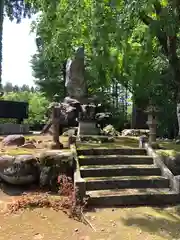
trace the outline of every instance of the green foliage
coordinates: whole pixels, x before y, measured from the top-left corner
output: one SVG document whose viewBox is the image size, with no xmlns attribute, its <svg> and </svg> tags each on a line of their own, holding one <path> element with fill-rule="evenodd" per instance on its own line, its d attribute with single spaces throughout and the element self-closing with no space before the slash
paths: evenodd
<svg viewBox="0 0 180 240">
<path fill-rule="evenodd" d="M 56 94 L 60 95 L 60 98 L 63 99 L 65 95 L 64 89 L 64 80 L 61 72 L 62 72 L 60 65 L 57 60 L 53 58 L 51 59 L 47 59 L 42 52 L 41 50 L 39 53 L 34 55 L 31 62 L 32 64 L 32 68 L 34 73 L 34 77 L 37 78 L 36 83 L 39 87 L 41 91 L 45 93 L 48 98 L 52 100 L 54 95 Z"/>
<path fill-rule="evenodd" d="M 29 118 L 26 120 L 24 121 L 31 125 L 40 124 L 46 123 L 47 120 L 46 115 L 47 108 L 49 104 L 49 102 L 42 93 L 38 92 L 33 92 L 35 93 L 25 91 L 23 92 L 13 92 L 5 94 L 5 96 L 3 97 L 5 100 L 20 101 L 24 101 L 29 103 Z"/>
<path fill-rule="evenodd" d="M 31 87 L 25 84 L 21 85 L 23 86 L 14 85 L 10 82 L 8 82 L 2 86 L 2 88 L 3 92 L 7 93 L 12 92 L 25 92 L 23 91 L 31 92 L 35 92 L 37 89 L 35 87 Z"/>
<path fill-rule="evenodd" d="M 15 19 L 18 24 L 21 20 L 23 18 L 29 17 L 29 19 L 34 12 L 35 14 L 35 10 L 28 1 L 24 0 L 4 0 L 4 6 L 5 14 L 10 18 L 8 19 L 13 20 Z"/>
<path fill-rule="evenodd" d="M 63 92 L 62 80 L 63 76 L 60 70 L 65 60 L 73 55 L 74 47 L 84 44 L 86 52 L 86 77 L 88 84 L 90 94 L 105 94 L 108 102 L 114 103 L 113 91 L 115 82 L 127 88 L 132 93 L 134 102 L 141 107 L 145 107 L 151 98 L 160 107 L 160 114 L 159 119 L 161 123 L 158 130 L 162 133 L 168 131 L 169 127 L 175 120 L 175 104 L 180 100 L 179 59 L 179 46 L 178 42 L 180 23 L 180 3 L 166 0 L 152 0 L 118 1 L 114 0 L 110 1 L 102 0 L 98 1 L 88 0 L 64 0 L 60 1 L 36 0 L 36 4 L 41 12 L 37 22 L 34 27 L 36 31 L 38 39 L 38 52 L 33 59 L 33 68 L 37 82 L 41 89 L 51 98 L 52 94 L 58 91 Z M 116 91 L 116 99 L 118 102 L 123 93 Z M 52 87 L 52 82 L 55 87 Z"/>
</svg>

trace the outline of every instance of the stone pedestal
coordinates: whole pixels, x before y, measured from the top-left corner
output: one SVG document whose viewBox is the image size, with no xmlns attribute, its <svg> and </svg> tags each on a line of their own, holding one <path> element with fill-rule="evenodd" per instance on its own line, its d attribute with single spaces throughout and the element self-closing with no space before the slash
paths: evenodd
<svg viewBox="0 0 180 240">
<path fill-rule="evenodd" d="M 80 120 L 79 123 L 78 132 L 78 136 L 85 135 L 97 135 L 99 134 L 99 130 L 96 126 L 96 122 L 92 120 L 91 121 L 89 120 L 90 121 L 86 120 Z"/>
<path fill-rule="evenodd" d="M 156 123 L 148 122 L 147 123 L 149 127 L 150 132 L 149 133 L 149 142 L 152 143 L 156 142 L 156 127 L 157 127 Z"/>
<path fill-rule="evenodd" d="M 148 114 L 148 119 L 147 124 L 149 128 L 150 132 L 149 133 L 149 142 L 151 143 L 155 143 L 156 141 L 156 133 L 157 123 L 158 125 L 157 120 L 157 112 L 159 111 L 155 106 L 151 104 L 151 106 L 150 104 L 146 111 Z"/>
</svg>

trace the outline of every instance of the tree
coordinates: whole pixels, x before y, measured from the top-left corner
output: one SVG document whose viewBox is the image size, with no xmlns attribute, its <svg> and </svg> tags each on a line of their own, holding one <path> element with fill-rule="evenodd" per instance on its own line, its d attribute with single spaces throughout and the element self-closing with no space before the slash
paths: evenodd
<svg viewBox="0 0 180 240">
<path fill-rule="evenodd" d="M 33 73 L 36 80 L 35 82 L 39 87 L 41 91 L 45 93 L 48 98 L 52 100 L 53 96 L 56 94 L 58 94 L 62 100 L 65 96 L 65 93 L 63 72 L 61 68 L 62 68 L 60 63 L 54 58 L 48 59 L 50 58 L 46 58 L 45 54 L 43 54 L 42 50 L 41 50 L 32 57 L 32 62 L 31 60 L 32 65 Z"/>
<path fill-rule="evenodd" d="M 2 39 L 3 33 L 2 35 L 3 31 L 3 21 L 4 15 L 3 17 L 4 11 L 4 0 L 1 0 L 0 3 L 0 90 L 1 88 L 1 84 L 2 68 Z"/>
<path fill-rule="evenodd" d="M 168 0 L 164 1 L 157 0 L 153 1 L 149 1 L 149 4 L 143 4 L 143 10 L 142 8 L 137 12 L 140 20 L 147 25 L 150 31 L 152 36 L 156 38 L 161 49 L 161 51 L 165 58 L 168 63 L 168 68 L 171 73 L 172 79 L 169 84 L 171 87 L 173 86 L 174 99 L 177 104 L 177 116 L 179 127 L 179 136 L 180 134 L 180 81 L 179 77 L 180 71 L 180 66 L 178 50 L 179 50 L 178 41 L 179 41 L 178 37 L 180 30 L 180 4 L 178 1 Z M 136 11 L 139 4 L 137 0 L 136 3 L 132 8 L 132 12 Z M 152 13 L 154 17 L 151 17 Z"/>
<path fill-rule="evenodd" d="M 70 57 L 75 46 L 84 44 L 86 51 L 86 65 L 89 93 L 106 92 L 110 93 L 112 88 L 115 88 L 116 83 L 121 84 L 127 88 L 133 95 L 134 101 L 138 104 L 146 106 L 151 98 L 164 110 L 169 103 L 174 101 L 179 102 L 179 81 L 178 77 L 179 67 L 177 37 L 179 34 L 179 5 L 171 0 L 158 1 L 154 0 L 147 1 L 143 0 L 127 1 L 107 1 L 103 0 L 97 1 L 90 0 L 86 1 L 77 0 L 76 2 L 69 0 L 57 1 L 37 0 L 41 11 L 36 27 L 37 35 L 40 36 L 41 54 L 38 58 L 47 61 L 50 69 L 54 65 L 62 64 L 64 59 Z M 50 82 L 49 78 L 42 78 L 42 83 Z M 53 71 L 49 71 L 49 76 L 53 75 Z M 59 78 L 54 78 L 55 81 Z"/>
</svg>

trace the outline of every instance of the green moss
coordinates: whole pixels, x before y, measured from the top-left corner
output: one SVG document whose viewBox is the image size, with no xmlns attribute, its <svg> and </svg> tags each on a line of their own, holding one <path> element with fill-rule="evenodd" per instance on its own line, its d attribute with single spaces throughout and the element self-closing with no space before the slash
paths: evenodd
<svg viewBox="0 0 180 240">
<path fill-rule="evenodd" d="M 78 149 L 101 148 L 108 148 L 106 149 L 111 148 L 137 148 L 138 146 L 138 138 L 132 137 L 117 137 L 113 143 L 83 143 L 83 142 L 78 144 Z"/>
<path fill-rule="evenodd" d="M 1 152 L 0 155 L 6 155 L 6 154 L 15 156 L 18 155 L 25 155 L 34 154 L 34 153 L 33 149 L 9 149 L 4 152 Z"/>
<path fill-rule="evenodd" d="M 171 149 L 167 150 L 161 150 L 163 149 L 159 150 L 156 150 L 157 153 L 162 156 L 176 156 L 178 152 L 174 151 L 176 150 Z"/>
</svg>

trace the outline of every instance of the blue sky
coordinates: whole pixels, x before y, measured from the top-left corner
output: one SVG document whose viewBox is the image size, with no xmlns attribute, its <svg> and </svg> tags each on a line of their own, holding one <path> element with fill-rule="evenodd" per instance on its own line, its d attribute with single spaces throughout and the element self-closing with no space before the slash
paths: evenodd
<svg viewBox="0 0 180 240">
<path fill-rule="evenodd" d="M 14 22 L 10 22 L 7 18 L 4 22 L 3 37 L 3 53 L 2 80 L 2 84 L 7 82 L 11 82 L 14 86 L 15 84 L 20 85 L 27 84 L 31 86 L 34 85 L 33 81 L 32 70 L 29 61 L 31 60 L 31 56 L 36 52 L 35 34 L 30 34 L 30 30 L 31 20 L 27 19 L 23 20 L 19 25 Z"/>
</svg>

